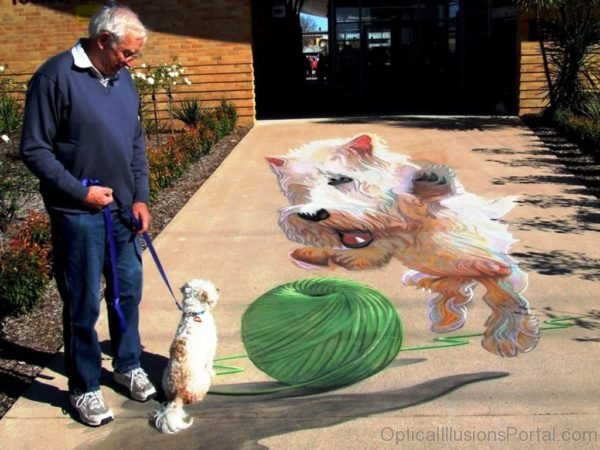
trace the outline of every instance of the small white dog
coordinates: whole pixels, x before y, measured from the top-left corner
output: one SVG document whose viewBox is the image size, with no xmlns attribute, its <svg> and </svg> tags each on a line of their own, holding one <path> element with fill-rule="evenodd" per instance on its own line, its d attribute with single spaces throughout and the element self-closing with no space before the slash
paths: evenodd
<svg viewBox="0 0 600 450">
<path fill-rule="evenodd" d="M 181 288 L 183 295 L 182 315 L 173 341 L 170 348 L 170 358 L 162 379 L 162 386 L 168 401 L 159 409 L 154 412 L 152 419 L 157 429 L 164 433 L 170 434 L 175 433 L 192 425 L 193 420 L 183 409 L 184 405 L 202 401 L 210 387 L 211 380 L 215 374 L 213 365 L 217 344 L 217 335 L 214 319 L 210 311 L 218 301 L 218 291 L 211 282 L 194 278 Z"/>
</svg>

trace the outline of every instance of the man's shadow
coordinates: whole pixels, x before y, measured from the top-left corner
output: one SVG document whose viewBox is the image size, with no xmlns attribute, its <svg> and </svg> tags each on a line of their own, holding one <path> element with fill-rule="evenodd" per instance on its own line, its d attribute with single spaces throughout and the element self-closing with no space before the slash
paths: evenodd
<svg viewBox="0 0 600 450">
<path fill-rule="evenodd" d="M 46 403 L 62 410 L 63 415 L 68 415 L 75 420 L 79 421 L 78 413 L 70 406 L 68 392 L 45 382 L 54 380 L 53 375 L 40 374 L 30 385 L 24 393 L 23 397 L 35 402 Z M 143 350 L 141 358 L 141 364 L 148 374 L 151 380 L 159 387 L 162 373 L 169 359 L 164 356 L 144 351 Z M 114 382 L 112 372 L 102 367 L 100 383 L 102 389 L 109 388 L 127 396 L 126 389 Z M 65 369 L 64 353 L 61 351 L 54 355 L 47 367 L 51 372 L 59 375 L 66 376 Z M 110 341 L 106 340 L 100 343 L 102 351 L 102 355 L 103 359 L 112 359 L 110 348 Z"/>
</svg>

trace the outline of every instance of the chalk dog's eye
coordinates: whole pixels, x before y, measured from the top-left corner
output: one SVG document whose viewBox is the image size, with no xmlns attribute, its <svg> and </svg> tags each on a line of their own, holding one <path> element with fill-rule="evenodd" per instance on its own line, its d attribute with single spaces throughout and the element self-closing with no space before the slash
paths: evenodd
<svg viewBox="0 0 600 450">
<path fill-rule="evenodd" d="M 329 182 L 328 183 L 329 185 L 334 186 L 353 182 L 354 180 L 351 178 L 344 176 L 340 175 L 340 176 L 330 178 Z"/>
</svg>

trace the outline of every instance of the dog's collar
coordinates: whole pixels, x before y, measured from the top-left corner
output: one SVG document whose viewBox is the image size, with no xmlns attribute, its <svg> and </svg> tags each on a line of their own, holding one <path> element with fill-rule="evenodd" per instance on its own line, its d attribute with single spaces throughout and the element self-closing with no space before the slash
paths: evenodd
<svg viewBox="0 0 600 450">
<path fill-rule="evenodd" d="M 183 314 L 186 317 L 193 317 L 194 321 L 201 322 L 202 322 L 202 318 L 201 317 L 205 312 L 207 310 L 203 310 L 199 311 L 187 312 Z"/>
</svg>

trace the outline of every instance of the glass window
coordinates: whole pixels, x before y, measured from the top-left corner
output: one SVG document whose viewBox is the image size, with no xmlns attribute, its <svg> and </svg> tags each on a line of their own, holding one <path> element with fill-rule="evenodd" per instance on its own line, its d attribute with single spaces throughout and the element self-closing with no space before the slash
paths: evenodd
<svg viewBox="0 0 600 450">
<path fill-rule="evenodd" d="M 356 22 L 360 20 L 360 11 L 358 7 L 337 7 L 336 10 L 336 23 Z"/>
</svg>

